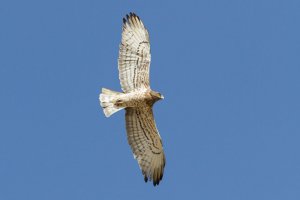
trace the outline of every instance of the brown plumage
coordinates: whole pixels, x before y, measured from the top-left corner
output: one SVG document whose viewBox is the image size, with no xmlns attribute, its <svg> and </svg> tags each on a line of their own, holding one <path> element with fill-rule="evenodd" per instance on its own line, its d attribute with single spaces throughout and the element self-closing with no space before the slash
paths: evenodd
<svg viewBox="0 0 300 200">
<path fill-rule="evenodd" d="M 148 180 L 153 181 L 154 186 L 158 185 L 163 176 L 165 164 L 166 162 L 161 139 L 155 123 L 152 107 L 156 101 L 163 99 L 163 97 L 160 93 L 153 91 L 150 87 L 149 74 L 151 57 L 150 52 L 150 44 L 148 32 L 139 17 L 135 13 L 131 13 L 123 19 L 122 40 L 120 46 L 118 64 L 120 82 L 123 93 L 113 91 L 103 88 L 99 98 L 106 118 L 125 107 L 126 113 L 125 117 L 126 121 L 127 138 L 135 158 L 138 162 L 144 176 L 144 180 L 147 182 Z"/>
</svg>

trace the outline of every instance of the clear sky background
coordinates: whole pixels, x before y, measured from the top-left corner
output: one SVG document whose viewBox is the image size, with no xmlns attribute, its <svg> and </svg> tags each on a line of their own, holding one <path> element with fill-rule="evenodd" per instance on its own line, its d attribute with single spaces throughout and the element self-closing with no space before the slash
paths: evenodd
<svg viewBox="0 0 300 200">
<path fill-rule="evenodd" d="M 300 200 L 300 0 L 281 1 L 273 0 L 239 1 L 235 0 L 175 1 L 104 1 L 91 0 L 79 1 L 43 1 L 35 0 L 21 1 L 1 0 L 0 5 L 0 194 L 0 200 L 55 200 L 152 199 L 259 200 L 271 199 Z M 121 37 L 122 16 L 133 10 L 140 16 L 150 33 L 152 55 L 151 72 L 151 84 L 153 89 L 161 92 L 166 98 L 155 105 L 154 111 L 158 127 L 163 140 L 167 161 L 163 180 L 158 187 L 144 183 L 142 175 L 127 143 L 123 110 L 109 118 L 105 118 L 98 101 L 99 91 L 104 87 L 120 91 L 117 66 L 118 48 Z"/>
</svg>

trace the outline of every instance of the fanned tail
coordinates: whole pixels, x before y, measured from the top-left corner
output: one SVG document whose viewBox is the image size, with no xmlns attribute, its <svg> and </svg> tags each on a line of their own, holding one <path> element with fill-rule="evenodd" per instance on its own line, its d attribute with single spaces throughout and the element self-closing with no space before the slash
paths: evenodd
<svg viewBox="0 0 300 200">
<path fill-rule="evenodd" d="M 116 112 L 122 109 L 123 109 L 123 107 L 119 107 L 115 105 L 116 100 L 117 102 L 118 97 L 121 93 L 104 88 L 102 88 L 102 92 L 99 97 L 101 107 L 103 108 L 103 111 L 106 117 L 109 117 Z"/>
</svg>

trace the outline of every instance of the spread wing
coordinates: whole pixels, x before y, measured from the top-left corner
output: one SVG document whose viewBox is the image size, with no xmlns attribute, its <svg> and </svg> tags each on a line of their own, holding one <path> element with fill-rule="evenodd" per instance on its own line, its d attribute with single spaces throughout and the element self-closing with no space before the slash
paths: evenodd
<svg viewBox="0 0 300 200">
<path fill-rule="evenodd" d="M 163 176 L 164 169 L 165 163 L 165 156 L 163 150 L 162 142 L 155 123 L 152 108 L 147 106 L 140 108 L 126 108 L 126 125 L 128 142 L 133 152 L 135 159 L 137 159 L 139 165 L 143 173 L 145 182 L 152 179 L 154 186 L 158 185 Z"/>
<path fill-rule="evenodd" d="M 119 73 L 119 77 L 122 89 L 124 92 L 128 92 L 133 91 L 142 87 L 146 88 L 150 88 L 149 77 L 149 73 L 151 57 L 150 50 L 150 45 L 148 32 L 141 21 L 138 16 L 132 13 L 125 18 L 127 19 L 123 18 L 123 22 L 122 39 L 120 46 L 119 53 L 118 65 Z"/>
</svg>

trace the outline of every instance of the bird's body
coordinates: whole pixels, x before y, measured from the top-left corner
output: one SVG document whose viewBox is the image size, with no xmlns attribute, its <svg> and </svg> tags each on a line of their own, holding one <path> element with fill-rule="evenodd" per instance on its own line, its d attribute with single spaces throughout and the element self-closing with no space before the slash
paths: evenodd
<svg viewBox="0 0 300 200">
<path fill-rule="evenodd" d="M 146 90 L 141 90 L 133 92 L 127 93 L 121 93 L 116 101 L 116 103 L 115 105 L 119 107 L 137 107 L 152 106 L 156 101 L 160 99 L 160 97 L 155 96 L 156 92 L 155 92 L 150 89 L 144 89 Z"/>
<path fill-rule="evenodd" d="M 154 185 L 158 185 L 163 176 L 163 173 L 165 165 L 165 156 L 163 150 L 162 142 L 154 120 L 152 108 L 155 102 L 164 98 L 161 94 L 150 89 L 149 75 L 150 63 L 151 58 L 150 51 L 150 45 L 148 32 L 145 28 L 142 22 L 136 14 L 130 13 L 127 17 L 123 19 L 123 23 L 122 41 L 120 45 L 118 65 L 119 67 L 119 78 L 123 92 L 117 92 L 103 88 L 99 98 L 106 118 L 125 107 L 126 113 L 125 117 L 126 121 L 127 138 L 133 152 L 134 158 L 136 158 L 144 176 L 144 180 L 147 182 L 148 178 Z"/>
</svg>

